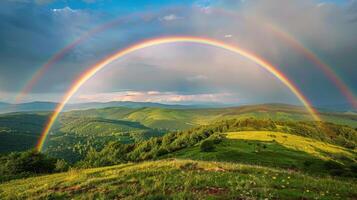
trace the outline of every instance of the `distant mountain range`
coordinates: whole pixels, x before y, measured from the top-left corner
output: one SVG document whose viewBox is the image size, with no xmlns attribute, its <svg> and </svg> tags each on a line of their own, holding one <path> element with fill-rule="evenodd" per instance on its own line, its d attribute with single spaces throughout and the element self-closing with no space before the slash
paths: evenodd
<svg viewBox="0 0 357 200">
<path fill-rule="evenodd" d="M 115 107 L 141 108 L 145 107 L 164 108 L 178 109 L 197 108 L 217 108 L 228 107 L 232 105 L 214 103 L 204 104 L 181 105 L 179 104 L 165 104 L 150 102 L 142 102 L 120 101 L 112 101 L 110 102 L 94 102 L 84 103 L 70 104 L 66 105 L 64 110 L 68 111 L 73 110 L 79 110 L 100 108 Z M 32 102 L 16 104 L 4 103 L 6 102 L 0 102 L 0 113 L 20 112 L 41 111 L 53 111 L 58 104 L 59 103 L 53 102 Z"/>
<path fill-rule="evenodd" d="M 235 107 L 239 105 L 226 104 L 220 103 L 206 103 L 186 105 L 176 104 L 166 104 L 150 102 L 142 102 L 120 101 L 112 101 L 110 102 L 95 102 L 83 103 L 69 104 L 65 107 L 64 111 L 76 110 L 95 109 L 99 108 L 116 107 L 141 108 L 145 107 L 162 108 L 180 109 L 197 108 L 214 108 Z M 0 113 L 20 112 L 41 111 L 53 111 L 58 103 L 54 102 L 45 102 L 35 101 L 37 102 L 32 102 L 16 104 L 12 104 L 3 102 L 0 102 Z M 322 111 L 328 111 L 351 112 L 356 112 L 347 104 L 335 104 L 333 105 L 324 105 L 318 106 L 318 109 Z"/>
</svg>

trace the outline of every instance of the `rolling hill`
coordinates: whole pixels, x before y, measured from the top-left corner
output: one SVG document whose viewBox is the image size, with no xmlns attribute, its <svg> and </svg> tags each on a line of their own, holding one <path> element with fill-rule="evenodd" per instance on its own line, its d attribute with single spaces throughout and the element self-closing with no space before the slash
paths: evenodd
<svg viewBox="0 0 357 200">
<path fill-rule="evenodd" d="M 98 118 L 113 110 L 107 108 L 94 111 L 68 112 L 63 114 L 55 127 L 57 132 L 50 136 L 48 151 L 52 156 L 64 158 L 75 163 L 68 172 L 47 175 L 25 174 L 32 177 L 7 181 L 0 184 L 0 199 L 7 199 L 174 199 L 343 199 L 357 199 L 356 179 L 357 175 L 356 155 L 357 131 L 351 127 L 323 122 L 274 121 L 270 119 L 241 118 L 221 118 L 210 123 L 179 131 L 159 132 L 144 139 L 131 142 L 119 140 L 124 135 L 129 137 L 135 132 L 154 133 L 155 130 L 138 122 Z M 124 118 L 133 114 L 133 109 L 115 108 L 121 110 L 106 116 L 120 116 Z M 177 110 L 167 110 L 165 116 L 176 117 L 183 120 L 184 115 L 177 116 Z M 135 116 L 140 111 L 147 111 L 148 107 L 134 110 Z M 96 143 L 96 141 L 107 141 L 107 143 Z M 101 147 L 93 149 L 97 144 Z"/>
<path fill-rule="evenodd" d="M 156 107 L 142 107 L 138 108 L 126 107 L 112 107 L 97 109 L 67 111 L 61 114 L 56 124 L 51 132 L 51 137 L 56 141 L 61 142 L 60 138 L 73 141 L 81 139 L 83 143 L 87 143 L 90 137 L 94 138 L 100 135 L 106 135 L 112 137 L 115 132 L 122 134 L 122 141 L 127 142 L 136 140 L 140 134 L 128 134 L 128 132 L 138 132 L 133 129 L 128 130 L 127 123 L 133 123 L 129 125 L 146 132 L 148 136 L 161 134 L 170 130 L 184 130 L 203 125 L 211 124 L 222 120 L 233 119 L 245 119 L 251 117 L 258 119 L 270 119 L 278 121 L 288 121 L 292 122 L 301 121 L 306 121 L 311 119 L 302 107 L 280 104 L 262 104 L 264 105 L 247 106 L 224 108 L 186 108 L 176 109 Z M 50 112 L 19 112 L 19 113 L 0 114 L 1 144 L 0 152 L 6 152 L 18 150 L 24 150 L 34 146 L 41 132 Z M 356 128 L 357 126 L 357 115 L 352 113 L 348 114 L 335 112 L 323 112 L 321 115 L 324 120 L 340 124 L 344 124 Z M 73 146 L 68 147 L 73 149 Z"/>
<path fill-rule="evenodd" d="M 138 109 L 123 107 L 116 107 L 100 109 L 93 109 L 67 112 L 62 116 L 66 117 L 73 116 L 78 117 L 83 116 L 98 117 L 110 119 L 117 119 L 135 121 L 139 122 L 146 126 L 153 128 L 178 129 L 186 129 L 201 125 L 209 124 L 216 121 L 228 119 L 240 119 L 252 117 L 259 119 L 270 119 L 280 121 L 307 121 L 312 120 L 311 118 L 304 108 L 297 106 L 282 104 L 263 104 L 261 105 L 256 105 L 222 108 L 210 108 L 188 109 L 174 109 L 150 107 L 136 108 Z M 352 113 L 326 112 L 321 112 L 321 118 L 325 121 L 341 124 L 349 125 L 353 127 L 357 127 L 357 115 Z"/>
<path fill-rule="evenodd" d="M 150 161 L 136 164 L 131 163 L 108 167 L 78 170 L 70 170 L 69 172 L 12 181 L 0 185 L 0 197 L 4 199 L 265 199 L 355 199 L 357 195 L 357 187 L 353 180 L 343 179 L 336 179 L 329 177 L 317 177 L 303 174 L 289 170 L 277 170 L 272 168 L 222 162 L 214 162 L 170 159 L 168 160 Z"/>
</svg>

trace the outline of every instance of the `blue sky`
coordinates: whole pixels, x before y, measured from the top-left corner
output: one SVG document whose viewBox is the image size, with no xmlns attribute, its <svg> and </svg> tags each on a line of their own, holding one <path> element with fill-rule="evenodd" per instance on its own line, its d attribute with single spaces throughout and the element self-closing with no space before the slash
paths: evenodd
<svg viewBox="0 0 357 200">
<path fill-rule="evenodd" d="M 5 0 L 0 2 L 0 101 L 12 102 L 16 95 L 39 68 L 64 47 L 97 27 L 116 20 L 116 24 L 90 37 L 70 50 L 50 68 L 24 100 L 58 101 L 74 79 L 89 66 L 115 51 L 142 40 L 160 36 L 183 35 L 210 37 L 250 50 L 273 63 L 296 83 L 315 105 L 328 104 L 346 104 L 346 100 L 333 83 L 299 52 L 280 38 L 264 29 L 259 23 L 272 24 L 287 32 L 317 54 L 322 60 L 330 65 L 336 73 L 356 94 L 357 86 L 357 57 L 357 2 L 350 0 L 328 0 L 322 1 L 304 0 L 298 1 L 274 0 L 270 1 L 256 0 L 237 1 L 233 0 L 162 1 L 102 0 Z M 156 101 L 172 103 L 197 101 L 220 101 L 230 103 L 282 102 L 287 103 L 298 103 L 297 99 L 276 79 L 243 58 L 231 55 L 226 52 L 206 47 L 191 45 L 169 45 L 141 51 L 113 64 L 86 84 L 72 101 L 103 101 L 128 99 L 142 101 Z"/>
</svg>

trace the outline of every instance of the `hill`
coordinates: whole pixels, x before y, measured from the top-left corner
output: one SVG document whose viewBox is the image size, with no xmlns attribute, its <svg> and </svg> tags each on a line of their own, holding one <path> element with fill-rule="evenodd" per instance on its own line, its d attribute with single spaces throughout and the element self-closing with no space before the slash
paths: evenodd
<svg viewBox="0 0 357 200">
<path fill-rule="evenodd" d="M 143 102 L 121 101 L 112 101 L 110 102 L 93 102 L 83 103 L 67 104 L 64 110 L 67 111 L 75 110 L 96 109 L 114 107 L 140 108 L 146 107 L 161 108 L 177 109 L 200 108 L 223 107 L 227 105 L 221 104 L 195 104 L 191 105 L 169 104 L 165 104 L 149 102 Z M 58 104 L 59 103 L 53 102 L 42 102 L 38 101 L 36 102 L 32 102 L 13 104 L 8 103 L 0 102 L 0 113 L 21 112 L 27 112 L 32 111 L 30 112 L 45 111 L 53 111 Z"/>
<path fill-rule="evenodd" d="M 330 171 L 329 164 L 332 160 L 347 166 L 352 165 L 355 161 L 356 151 L 348 149 L 309 138 L 285 133 L 268 131 L 242 131 L 238 132 L 232 132 L 224 133 L 225 137 L 220 143 L 214 144 L 214 150 L 207 152 L 202 151 L 198 145 L 183 149 L 167 156 L 167 157 L 208 161 L 240 163 L 253 164 L 263 166 L 296 170 L 311 174 L 338 173 L 337 171 Z"/>
<path fill-rule="evenodd" d="M 357 199 L 357 187 L 355 183 L 357 177 L 356 154 L 357 131 L 349 127 L 330 123 L 314 122 L 286 122 L 249 118 L 224 120 L 182 131 L 173 131 L 157 137 L 153 137 L 133 143 L 126 143 L 114 138 L 98 150 L 90 148 L 82 159 L 77 161 L 68 172 L 49 175 L 38 175 L 24 171 L 29 162 L 34 166 L 43 166 L 30 157 L 18 159 L 16 155 L 4 156 L 0 162 L 6 161 L 6 166 L 15 166 L 14 174 L 4 171 L 8 178 L 0 186 L 0 199 L 120 199 L 257 199 Z M 62 118 L 59 123 L 67 123 L 69 128 L 64 134 L 74 132 L 76 137 L 87 136 L 92 132 L 96 133 L 95 127 L 108 124 L 113 131 L 116 124 L 120 124 L 120 131 L 150 129 L 136 122 L 97 119 L 93 118 L 81 120 L 82 118 L 74 119 Z M 54 172 L 53 167 L 65 169 L 64 161 L 58 160 L 49 172 Z M 9 180 L 22 177 L 15 173 L 17 168 L 21 169 L 23 177 L 35 176 L 17 180 Z M 111 132 L 104 132 L 97 138 L 112 136 Z M 67 140 L 60 140 L 55 146 L 70 147 L 65 143 L 59 143 Z M 73 145 L 82 151 L 84 146 Z M 74 124 L 84 124 L 78 128 Z M 35 158 L 42 156 L 34 154 Z M 327 133 L 321 131 L 331 130 Z"/>
<path fill-rule="evenodd" d="M 181 130 L 201 125 L 206 125 L 216 121 L 228 119 L 242 119 L 252 117 L 259 119 L 270 119 L 278 121 L 310 121 L 312 120 L 310 116 L 303 107 L 283 104 L 263 104 L 261 105 L 253 105 L 236 107 L 220 108 L 209 108 L 187 109 L 174 109 L 150 107 L 138 108 L 117 107 L 100 109 L 94 109 L 75 111 L 71 111 L 64 114 L 65 117 L 72 116 L 78 117 L 83 116 L 98 117 L 110 119 L 119 119 L 139 122 L 146 126 L 153 128 L 176 129 Z M 335 112 L 321 112 L 321 118 L 325 121 L 341 124 L 349 125 L 353 127 L 357 127 L 357 115 Z"/>
<path fill-rule="evenodd" d="M 315 177 L 288 170 L 278 170 L 270 168 L 239 164 L 169 159 L 171 160 L 150 161 L 136 164 L 132 163 L 108 167 L 78 170 L 74 170 L 64 173 L 11 181 L 0 185 L 0 197 L 4 199 L 61 199 L 167 199 L 291 199 L 357 199 L 357 186 L 350 180 L 325 177 Z"/>
<path fill-rule="evenodd" d="M 47 153 L 52 156 L 59 158 L 63 158 L 71 162 L 79 160 L 87 153 L 90 148 L 101 149 L 107 143 L 111 141 L 119 141 L 122 143 L 132 143 L 163 135 L 163 132 L 145 126 L 137 122 L 126 121 L 122 120 L 114 120 L 99 118 L 94 118 L 77 117 L 73 118 L 61 118 L 53 132 L 49 137 L 45 147 Z"/>
<path fill-rule="evenodd" d="M 13 114 L 0 115 L 0 152 L 23 151 L 34 147 L 37 142 L 41 132 L 44 125 L 47 120 L 47 115 L 38 113 L 37 114 L 31 113 L 11 113 Z"/>
<path fill-rule="evenodd" d="M 46 147 L 51 147 L 54 151 L 67 152 L 62 154 L 72 155 L 70 152 L 85 154 L 89 147 L 94 146 L 97 150 L 110 140 L 119 140 L 125 143 L 129 143 L 149 138 L 153 136 L 158 136 L 171 131 L 182 130 L 186 130 L 204 125 L 213 124 L 223 120 L 238 119 L 247 119 L 251 117 L 262 120 L 271 119 L 275 121 L 280 121 L 291 122 L 290 127 L 296 122 L 312 120 L 302 107 L 280 104 L 265 104 L 260 105 L 223 108 L 200 108 L 195 109 L 189 108 L 175 109 L 152 107 L 133 108 L 127 107 L 113 107 L 97 109 L 68 111 L 61 114 L 52 130 L 49 138 L 46 143 Z M 34 146 L 50 113 L 48 112 L 23 112 L 19 113 L 0 114 L 1 139 L 2 137 L 0 152 L 5 152 L 28 149 Z M 320 114 L 324 120 L 333 122 L 339 124 L 344 124 L 356 128 L 357 126 L 357 115 L 350 114 L 325 112 Z M 334 137 L 334 131 L 321 130 L 313 131 L 316 137 L 323 138 L 325 134 L 330 138 Z M 348 145 L 350 139 L 342 138 L 336 138 L 333 140 L 340 140 L 339 145 Z M 305 126 L 315 129 L 306 123 Z M 294 128 L 295 133 L 300 131 L 296 128 Z M 304 134 L 312 132 L 308 130 Z"/>
</svg>

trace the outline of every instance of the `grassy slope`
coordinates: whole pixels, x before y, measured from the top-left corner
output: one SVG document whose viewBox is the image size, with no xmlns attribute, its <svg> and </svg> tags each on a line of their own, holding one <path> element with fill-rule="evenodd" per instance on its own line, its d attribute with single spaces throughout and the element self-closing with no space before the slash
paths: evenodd
<svg viewBox="0 0 357 200">
<path fill-rule="evenodd" d="M 11 198 L 41 199 L 58 198 L 90 199 L 94 198 L 111 199 L 119 198 L 126 199 L 163 199 L 164 195 L 166 200 L 170 197 L 176 199 L 253 199 L 257 198 L 282 199 L 357 199 L 357 186 L 352 181 L 343 179 L 339 180 L 327 177 L 323 178 L 312 177 L 291 171 L 237 164 L 184 160 L 162 160 L 145 162 L 137 164 L 126 164 L 109 167 L 70 171 L 70 172 L 11 181 L 0 185 L 0 198 L 4 199 Z"/>
<path fill-rule="evenodd" d="M 230 119 L 234 118 L 238 119 L 243 118 L 253 117 L 257 119 L 270 119 L 280 121 L 298 121 L 311 120 L 311 118 L 303 108 L 295 106 L 276 104 L 265 104 L 263 105 L 257 105 L 228 108 L 193 109 L 179 109 L 157 108 L 141 108 L 137 109 L 120 107 L 100 109 L 93 109 L 81 111 L 73 111 L 65 113 L 64 116 L 76 116 L 99 117 L 109 119 L 117 119 L 136 121 L 141 123 L 146 126 L 156 128 L 185 129 L 200 125 L 206 125 L 218 120 Z M 349 125 L 353 127 L 357 127 L 357 115 L 336 113 L 322 113 L 322 119 L 326 121 Z"/>
<path fill-rule="evenodd" d="M 237 132 L 227 133 L 227 138 L 230 139 L 251 140 L 256 141 L 260 141 L 275 142 L 287 148 L 307 153 L 325 160 L 330 159 L 331 155 L 339 155 L 351 158 L 352 159 L 354 154 L 345 148 L 330 144 L 322 142 L 316 140 L 295 135 L 277 132 L 261 131 L 243 131 L 241 132 Z"/>
<path fill-rule="evenodd" d="M 228 133 L 227 138 L 215 146 L 215 150 L 211 152 L 201 152 L 199 146 L 184 149 L 173 154 L 169 157 L 188 159 L 224 162 L 235 162 L 253 164 L 265 166 L 299 170 L 314 173 L 312 174 L 328 173 L 324 168 L 325 161 L 330 159 L 345 164 L 351 164 L 356 157 L 356 153 L 342 147 L 337 146 L 322 142 L 312 139 L 294 135 L 276 132 L 262 131 L 243 131 L 241 132 Z M 304 163 L 305 161 L 309 162 L 308 166 Z"/>
</svg>

